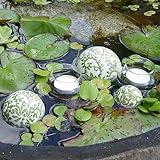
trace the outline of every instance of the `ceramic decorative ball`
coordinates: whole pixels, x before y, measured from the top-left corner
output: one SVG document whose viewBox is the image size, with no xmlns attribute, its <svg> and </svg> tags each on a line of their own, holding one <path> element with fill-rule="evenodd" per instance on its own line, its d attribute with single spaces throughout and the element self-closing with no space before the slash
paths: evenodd
<svg viewBox="0 0 160 160">
<path fill-rule="evenodd" d="M 15 92 L 10 95 L 9 96 L 4 103 L 2 109 L 3 116 L 6 122 L 14 126 L 21 127 L 27 127 L 31 125 L 33 123 L 39 120 L 44 116 L 45 112 L 45 106 L 43 102 L 39 96 L 33 92 L 26 90 L 20 90 L 16 92 Z"/>
<path fill-rule="evenodd" d="M 118 74 L 121 74 L 122 70 L 122 65 L 120 60 L 118 56 L 111 50 L 105 47 L 99 46 L 93 46 L 95 47 L 91 47 L 82 52 L 78 58 L 77 57 L 76 68 L 80 73 L 83 79 L 87 79 L 89 80 L 95 77 L 98 77 L 106 79 L 114 80 L 116 79 Z"/>
<path fill-rule="evenodd" d="M 116 102 L 121 105 L 127 108 L 133 108 L 139 105 L 139 104 L 142 100 L 143 98 L 142 94 L 140 90 L 134 86 L 130 85 L 125 85 L 121 87 L 115 92 L 114 97 Z"/>
</svg>

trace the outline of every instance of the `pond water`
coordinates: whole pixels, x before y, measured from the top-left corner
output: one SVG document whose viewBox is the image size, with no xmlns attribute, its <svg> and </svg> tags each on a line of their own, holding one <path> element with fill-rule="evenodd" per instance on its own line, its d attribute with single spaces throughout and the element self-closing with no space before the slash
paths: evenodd
<svg viewBox="0 0 160 160">
<path fill-rule="evenodd" d="M 120 12 L 134 24 L 140 27 L 150 24 L 151 25 L 160 25 L 160 12 L 158 8 L 157 13 L 151 17 L 147 17 L 143 15 L 144 12 L 148 6 L 143 6 L 143 3 L 141 9 L 137 12 L 125 11 L 121 8 L 130 4 L 135 4 L 139 2 L 134 0 L 130 1 L 131 0 L 127 0 L 120 3 L 116 3 L 112 5 L 106 6 L 105 7 L 104 2 L 100 1 L 99 2 L 95 1 L 86 5 L 91 7 L 90 9 L 94 8 L 94 10 L 98 10 L 102 8 L 102 10 L 108 7 L 115 10 L 116 12 Z M 90 41 L 82 41 L 79 37 L 73 36 L 66 36 L 70 43 L 73 42 L 83 43 L 83 48 L 80 52 L 92 46 L 102 46 L 107 47 L 113 50 L 118 56 L 122 61 L 122 58 L 130 56 L 130 55 L 135 54 L 120 43 L 118 35 L 106 36 L 102 30 L 95 30 L 94 35 L 90 35 Z M 44 139 L 39 145 L 55 145 L 53 146 L 62 145 L 72 145 L 72 141 L 71 144 L 60 143 L 67 139 L 71 139 L 79 136 L 81 133 L 80 129 L 76 127 L 72 127 L 70 131 L 64 132 L 60 132 L 53 128 L 49 129 L 47 135 Z M 13 127 L 9 125 L 4 121 L 0 111 L 0 142 L 14 144 L 18 144 L 20 140 L 20 133 L 26 131 L 25 129 Z M 142 124 L 146 123 L 142 131 L 141 126 L 135 126 L 140 122 L 130 113 L 128 113 L 128 110 L 122 109 L 120 108 L 117 112 L 111 111 L 113 117 L 117 117 L 122 116 L 124 112 L 127 112 L 129 119 L 127 120 L 129 121 L 128 125 L 135 123 L 132 128 L 134 131 L 134 127 L 136 127 L 136 131 L 133 135 L 137 135 L 160 126 L 159 118 L 152 119 L 152 117 L 148 116 L 149 121 L 145 119 L 139 119 L 146 121 Z M 40 96 L 45 104 L 46 108 L 46 114 L 48 114 L 50 109 L 54 104 L 63 103 L 64 100 L 53 96 L 49 94 L 44 96 L 40 95 Z M 25 8 L 30 6 L 30 4 L 23 4 L 16 6 L 7 1 L 5 1 L 0 4 L 0 8 L 11 8 L 15 10 L 17 9 L 17 12 L 24 15 L 29 13 Z M 68 54 L 57 60 L 56 62 L 72 64 L 73 60 L 76 58 L 79 53 L 78 50 L 70 49 Z M 126 127 L 126 131 L 123 130 L 124 135 L 115 135 L 117 136 L 109 135 L 106 141 L 110 141 L 112 140 L 124 138 L 132 135 L 127 129 L 130 127 Z M 43 16 L 46 15 L 47 11 L 42 12 L 43 8 L 34 6 L 32 6 L 31 10 L 30 8 L 31 15 L 35 15 L 37 10 L 41 10 L 42 11 L 36 14 L 40 15 L 41 12 Z M 18 31 L 20 33 L 15 33 L 14 28 L 18 28 L 19 29 L 19 25 L 14 25 L 8 24 L 13 30 L 14 34 L 19 34 L 19 41 L 24 43 L 25 39 L 21 35 L 21 31 Z M 44 69 L 44 66 L 49 62 L 34 61 L 39 68 Z M 0 98 L 1 106 L 8 95 L 9 94 L 0 94 Z M 35 88 L 35 84 L 32 84 L 28 89 L 32 91 L 37 92 Z M 119 120 L 122 125 L 127 121 L 123 119 L 117 119 L 117 124 Z M 76 10 L 80 10 L 79 8 L 84 6 L 84 4 L 77 6 Z M 113 122 L 109 121 L 110 128 Z M 63 12 L 69 14 L 68 10 Z M 74 31 L 75 34 L 76 36 L 78 31 Z M 115 108 L 117 108 L 118 104 L 115 104 Z M 97 143 L 105 141 L 99 140 Z M 117 132 L 121 132 L 121 130 L 117 130 Z M 79 145 L 85 145 L 84 143 Z M 85 142 L 89 145 L 90 143 Z M 37 8 L 34 10 L 33 8 Z M 86 140 L 84 137 L 84 141 Z M 48 4 L 51 5 L 53 4 Z M 80 33 L 81 35 L 81 30 Z"/>
</svg>

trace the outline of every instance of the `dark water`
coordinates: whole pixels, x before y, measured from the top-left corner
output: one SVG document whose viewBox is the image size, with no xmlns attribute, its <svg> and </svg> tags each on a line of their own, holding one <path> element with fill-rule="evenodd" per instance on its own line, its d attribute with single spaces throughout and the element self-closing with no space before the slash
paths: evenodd
<svg viewBox="0 0 160 160">
<path fill-rule="evenodd" d="M 121 59 L 130 55 L 134 53 L 133 52 L 124 47 L 119 41 L 118 36 L 114 36 L 116 37 L 110 37 L 94 39 L 89 45 L 84 46 L 84 49 L 91 46 L 104 46 L 109 48 L 113 50 L 120 58 Z M 0 142 L 16 144 L 19 140 L 19 134 L 24 131 L 24 129 L 20 129 L 13 127 L 10 126 L 4 122 L 2 117 L 0 114 Z M 68 139 L 72 137 L 74 137 L 80 134 L 79 130 L 75 129 L 76 128 L 73 129 L 69 132 L 60 132 L 52 128 L 48 131 L 47 135 L 50 135 L 39 145 L 58 145 L 60 141 L 64 139 Z M 157 15 L 150 17 L 144 17 L 142 13 L 142 11 L 146 8 L 144 7 L 143 9 L 138 12 L 131 12 L 133 13 L 127 11 L 126 14 L 131 20 L 132 18 L 134 22 L 135 20 L 139 26 L 142 26 L 148 24 L 155 24 L 159 25 L 160 23 L 160 14 L 158 11 Z M 54 104 L 61 103 L 64 101 L 60 99 L 49 95 L 50 96 L 41 96 L 42 99 L 46 106 L 46 114 L 48 114 L 50 109 Z M 76 51 L 71 49 L 67 55 L 58 60 L 58 62 L 66 63 L 70 63 L 71 64 L 78 54 L 78 51 Z M 22 35 L 21 37 L 21 32 L 18 31 L 18 33 L 15 30 L 14 34 L 18 34 L 20 38 L 19 41 L 25 41 L 25 40 Z M 130 3 L 135 3 L 136 0 L 132 1 L 127 0 L 120 4 L 121 5 L 126 5 Z M 3 101 L 7 96 L 8 95 L 0 94 L 0 102 L 4 102 Z M 114 8 L 122 12 L 124 12 L 117 5 L 119 4 L 114 4 L 113 7 Z M 38 65 L 36 66 L 41 66 L 43 69 L 43 66 L 47 63 L 34 62 Z M 74 36 L 68 39 L 71 42 L 75 42 Z M 34 90 L 34 85 L 28 88 L 31 90 Z M 6 5 L 4 0 L 4 8 L 5 6 Z M 10 25 L 10 26 L 14 28 L 15 26 Z"/>
</svg>

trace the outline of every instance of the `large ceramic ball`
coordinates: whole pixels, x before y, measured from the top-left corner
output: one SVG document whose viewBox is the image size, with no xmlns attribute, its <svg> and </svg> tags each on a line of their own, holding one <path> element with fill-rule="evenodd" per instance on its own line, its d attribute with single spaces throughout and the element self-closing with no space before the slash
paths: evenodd
<svg viewBox="0 0 160 160">
<path fill-rule="evenodd" d="M 3 116 L 6 122 L 14 126 L 21 127 L 28 127 L 33 123 L 39 120 L 44 116 L 45 112 L 45 106 L 43 102 L 39 96 L 33 92 L 26 90 L 19 90 L 19 91 L 12 93 L 6 100 L 3 105 L 2 110 Z"/>
<path fill-rule="evenodd" d="M 78 58 L 77 57 L 76 68 L 79 71 L 82 76 L 83 79 L 87 79 L 90 80 L 95 77 L 98 77 L 106 79 L 114 80 L 116 79 L 118 74 L 121 74 L 122 68 L 121 62 L 117 55 L 111 50 L 105 47 L 99 46 L 96 46 L 89 48 L 82 52 Z"/>
<path fill-rule="evenodd" d="M 125 85 L 121 87 L 115 92 L 114 97 L 116 102 L 121 105 L 127 108 L 133 108 L 139 105 L 143 98 L 142 94 L 140 90 L 134 86 L 130 85 Z"/>
</svg>

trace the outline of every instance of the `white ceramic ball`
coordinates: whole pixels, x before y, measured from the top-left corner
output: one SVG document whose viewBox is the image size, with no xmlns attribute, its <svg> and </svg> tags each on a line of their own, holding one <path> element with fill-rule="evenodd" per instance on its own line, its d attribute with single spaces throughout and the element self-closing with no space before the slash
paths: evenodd
<svg viewBox="0 0 160 160">
<path fill-rule="evenodd" d="M 118 74 L 121 74 L 122 70 L 122 65 L 120 60 L 118 56 L 111 50 L 105 47 L 99 46 L 93 46 L 95 47 L 91 47 L 82 52 L 78 58 L 77 57 L 76 68 L 79 71 L 82 76 L 83 79 L 87 79 L 90 80 L 95 77 L 98 77 L 106 79 L 114 80 L 116 79 Z"/>
<path fill-rule="evenodd" d="M 143 98 L 142 94 L 140 90 L 134 86 L 130 85 L 125 85 L 121 87 L 114 93 L 114 95 L 115 101 L 119 104 L 127 108 L 133 108 L 139 105 Z"/>
<path fill-rule="evenodd" d="M 21 127 L 28 127 L 35 122 L 39 120 L 44 116 L 45 112 L 45 106 L 43 102 L 39 96 L 33 92 L 26 90 L 20 90 L 15 92 L 10 95 L 9 96 L 4 103 L 2 109 L 2 113 L 4 118 L 6 122 L 14 126 Z"/>
</svg>

